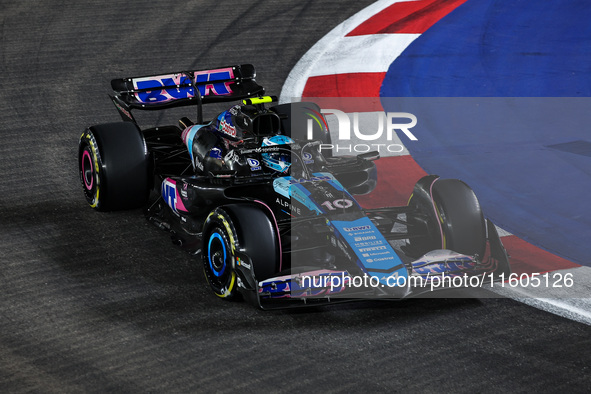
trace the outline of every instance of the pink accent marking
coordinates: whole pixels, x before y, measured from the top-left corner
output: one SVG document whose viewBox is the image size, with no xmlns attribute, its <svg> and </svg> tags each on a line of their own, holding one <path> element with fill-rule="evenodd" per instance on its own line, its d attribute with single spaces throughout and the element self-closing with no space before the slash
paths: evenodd
<svg viewBox="0 0 591 394">
<path fill-rule="evenodd" d="M 271 214 L 277 232 L 279 249 L 279 272 L 283 271 L 282 270 L 282 248 L 280 236 L 280 233 L 277 221 L 275 216 L 272 210 L 268 205 L 263 202 L 258 200 L 253 200 L 256 202 L 264 206 L 268 209 Z"/>
<path fill-rule="evenodd" d="M 185 128 L 182 133 L 181 136 L 182 139 L 184 144 L 187 145 L 188 135 L 193 126 L 188 126 L 190 127 Z"/>
<path fill-rule="evenodd" d="M 87 182 L 87 179 L 85 175 L 84 175 L 86 171 L 85 168 L 86 159 L 88 158 L 88 162 L 90 163 L 90 169 L 91 173 L 93 172 L 93 168 L 92 159 L 90 156 L 89 152 L 85 150 L 83 154 L 82 163 L 82 167 L 83 175 L 85 186 L 88 190 L 92 190 L 92 189 L 94 182 L 94 176 L 91 177 L 91 181 L 90 186 Z"/>
<path fill-rule="evenodd" d="M 223 68 L 211 70 L 195 72 L 194 75 L 195 81 L 197 81 L 197 76 L 199 75 L 208 74 L 208 82 L 209 80 L 209 76 L 212 74 L 224 72 L 228 72 L 232 80 L 234 77 L 234 71 L 232 67 Z M 225 93 L 218 93 L 215 89 L 214 85 L 216 82 L 215 80 L 210 84 L 206 84 L 204 90 L 203 96 L 207 96 L 211 95 L 210 92 L 217 96 L 227 94 Z M 232 82 L 224 82 L 224 86 L 225 86 L 229 94 L 233 93 L 233 92 L 230 86 Z"/>
<path fill-rule="evenodd" d="M 178 188 L 175 180 L 175 184 L 176 202 L 176 209 L 180 211 L 188 212 L 187 208 L 185 207 L 180 195 Z"/>
<path fill-rule="evenodd" d="M 182 201 L 177 186 L 177 181 L 170 178 L 166 178 L 164 182 L 167 182 L 174 186 L 176 198 L 175 199 L 174 207 L 171 208 L 178 210 L 176 211 L 181 211 L 188 212 Z"/>
</svg>

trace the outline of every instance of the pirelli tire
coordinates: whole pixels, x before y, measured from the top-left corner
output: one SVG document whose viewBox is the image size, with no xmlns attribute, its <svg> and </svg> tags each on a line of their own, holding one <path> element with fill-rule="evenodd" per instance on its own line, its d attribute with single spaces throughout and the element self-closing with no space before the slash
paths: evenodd
<svg viewBox="0 0 591 394">
<path fill-rule="evenodd" d="M 87 129 L 80 138 L 78 156 L 80 179 L 86 200 L 92 208 L 101 211 L 107 211 L 138 208 L 144 205 L 148 199 L 150 180 L 150 163 L 145 142 L 140 130 L 135 124 L 128 122 L 119 122 L 93 126 Z"/>
<path fill-rule="evenodd" d="M 423 254 L 435 249 L 447 249 L 467 255 L 483 257 L 486 247 L 486 224 L 480 204 L 473 190 L 463 181 L 456 179 L 441 179 L 435 176 L 427 176 L 418 181 L 409 202 L 409 206 L 416 208 L 422 213 L 426 223 L 427 233 L 424 237 L 415 238 L 410 241 L 411 249 L 418 254 Z M 418 219 L 409 219 L 410 223 L 416 225 Z"/>
<path fill-rule="evenodd" d="M 277 273 L 280 255 L 279 250 L 279 242 L 275 227 L 271 220 L 261 208 L 254 204 L 244 203 L 246 204 L 232 204 L 217 208 L 208 215 L 203 227 L 202 237 L 203 241 L 202 254 L 202 260 L 205 276 L 213 291 L 220 298 L 233 299 L 237 295 L 238 279 L 236 269 L 238 263 L 237 252 L 248 257 L 250 261 L 245 263 L 253 270 L 256 280 L 266 279 Z"/>
</svg>

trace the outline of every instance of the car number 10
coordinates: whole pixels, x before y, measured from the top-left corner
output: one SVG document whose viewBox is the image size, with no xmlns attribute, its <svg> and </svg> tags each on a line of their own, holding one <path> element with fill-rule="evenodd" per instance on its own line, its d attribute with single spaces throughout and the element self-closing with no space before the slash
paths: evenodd
<svg viewBox="0 0 591 394">
<path fill-rule="evenodd" d="M 325 207 L 329 210 L 332 211 L 338 209 L 345 209 L 349 208 L 353 205 L 353 201 L 352 201 L 348 199 L 337 199 L 333 201 L 326 201 L 321 204 L 321 205 Z"/>
</svg>

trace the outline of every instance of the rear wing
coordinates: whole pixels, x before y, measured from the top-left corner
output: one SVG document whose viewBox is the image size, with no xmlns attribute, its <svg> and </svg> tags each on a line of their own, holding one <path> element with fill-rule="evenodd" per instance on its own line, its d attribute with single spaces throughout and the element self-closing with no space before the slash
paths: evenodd
<svg viewBox="0 0 591 394">
<path fill-rule="evenodd" d="M 130 111 L 134 109 L 153 110 L 190 105 L 199 105 L 199 114 L 203 113 L 200 108 L 202 104 L 222 102 L 239 100 L 264 94 L 264 88 L 256 83 L 256 71 L 250 63 L 207 70 L 195 71 L 186 71 L 175 73 L 118 79 L 112 79 L 111 85 L 115 95 L 111 97 L 124 120 L 135 121 Z"/>
</svg>

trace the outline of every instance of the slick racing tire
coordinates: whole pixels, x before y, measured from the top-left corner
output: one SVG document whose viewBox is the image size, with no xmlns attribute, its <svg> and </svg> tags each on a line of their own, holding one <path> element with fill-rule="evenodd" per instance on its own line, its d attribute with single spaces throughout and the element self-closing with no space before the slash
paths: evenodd
<svg viewBox="0 0 591 394">
<path fill-rule="evenodd" d="M 106 211 L 138 208 L 146 203 L 149 191 L 149 162 L 145 142 L 139 129 L 135 124 L 127 122 L 121 122 L 92 126 L 82 134 L 79 144 L 79 168 L 80 178 L 86 199 L 92 208 L 101 211 Z"/>
<path fill-rule="evenodd" d="M 202 255 L 204 271 L 207 280 L 215 294 L 222 298 L 233 298 L 237 291 L 237 279 L 236 264 L 239 264 L 237 255 L 237 251 L 248 257 L 250 261 L 244 263 L 253 270 L 256 280 L 266 279 L 276 274 L 279 257 L 278 239 L 274 224 L 258 206 L 251 204 L 233 204 L 217 208 L 208 215 L 203 228 L 203 240 Z"/>
<path fill-rule="evenodd" d="M 486 225 L 480 204 L 473 190 L 465 183 L 456 179 L 439 179 L 435 176 L 426 176 L 418 182 L 409 201 L 409 206 L 416 208 L 421 212 L 426 224 L 427 232 L 424 237 L 411 238 L 410 243 L 411 248 L 418 256 L 435 249 L 447 249 L 467 255 L 483 257 L 486 246 Z M 415 218 L 409 218 L 409 224 L 416 225 L 419 219 Z M 410 234 L 413 230 L 409 229 Z"/>
</svg>

